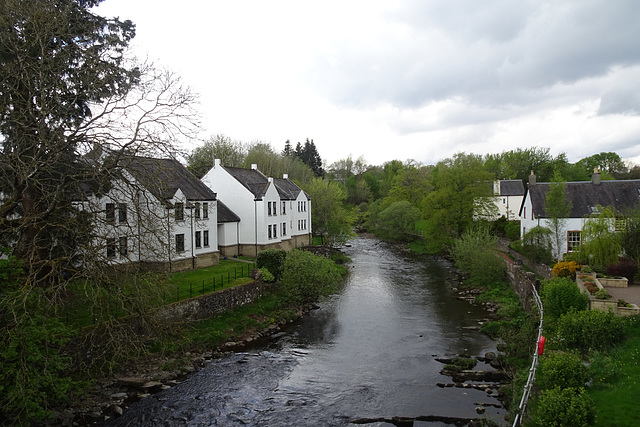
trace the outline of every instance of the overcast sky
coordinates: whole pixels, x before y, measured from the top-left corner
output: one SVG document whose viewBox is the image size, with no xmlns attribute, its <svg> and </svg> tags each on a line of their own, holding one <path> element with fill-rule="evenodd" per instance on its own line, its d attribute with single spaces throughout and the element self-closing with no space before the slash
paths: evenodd
<svg viewBox="0 0 640 427">
<path fill-rule="evenodd" d="M 263 140 L 280 152 L 288 138 L 293 143 L 313 139 L 323 160 L 329 163 L 351 155 L 354 159 L 363 156 L 369 164 L 411 159 L 431 165 L 458 152 L 485 154 L 535 146 L 550 148 L 553 155 L 565 152 L 571 162 L 606 150 L 640 164 L 640 0 L 525 1 L 501 0 L 343 0 L 337 1 L 223 0 L 105 0 L 96 13 L 133 20 L 138 30 L 133 46 L 138 56 L 147 57 L 179 74 L 200 97 L 199 108 L 204 126 L 202 138 L 219 133 L 241 141 Z"/>
</svg>

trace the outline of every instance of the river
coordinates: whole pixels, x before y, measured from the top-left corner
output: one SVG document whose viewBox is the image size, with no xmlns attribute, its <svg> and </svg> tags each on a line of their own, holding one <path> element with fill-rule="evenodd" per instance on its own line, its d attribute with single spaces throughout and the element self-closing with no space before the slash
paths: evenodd
<svg viewBox="0 0 640 427">
<path fill-rule="evenodd" d="M 452 380 L 439 373 L 443 366 L 435 357 L 465 354 L 473 356 L 495 350 L 495 343 L 474 329 L 487 314 L 483 309 L 457 299 L 451 289 L 455 276 L 451 264 L 445 261 L 398 253 L 393 247 L 374 239 L 356 238 L 343 250 L 352 260 L 346 284 L 340 292 L 319 304 L 320 308 L 313 311 L 261 347 L 210 361 L 204 368 L 176 386 L 135 403 L 121 417 L 108 421 L 105 426 L 342 426 L 356 420 L 373 420 L 367 425 L 382 426 L 392 425 L 380 420 L 395 417 L 414 418 L 432 416 L 477 418 L 476 407 L 485 407 L 484 417 L 503 424 L 504 410 L 497 399 L 484 391 L 468 388 L 437 386 Z M 440 422 L 415 421 L 414 425 L 447 425 Z M 488 369 L 481 361 L 476 369 Z"/>
</svg>

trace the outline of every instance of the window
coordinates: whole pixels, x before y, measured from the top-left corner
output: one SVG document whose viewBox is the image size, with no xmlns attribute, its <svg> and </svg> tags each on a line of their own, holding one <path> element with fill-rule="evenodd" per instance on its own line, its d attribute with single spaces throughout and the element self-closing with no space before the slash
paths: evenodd
<svg viewBox="0 0 640 427">
<path fill-rule="evenodd" d="M 118 219 L 119 223 L 126 223 L 127 221 L 127 207 L 125 203 L 120 203 L 118 206 Z"/>
<path fill-rule="evenodd" d="M 106 221 L 110 223 L 116 222 L 115 221 L 115 204 L 113 203 L 106 203 Z"/>
<path fill-rule="evenodd" d="M 203 203 L 202 206 L 202 216 L 204 219 L 208 219 L 209 215 L 208 214 L 208 203 Z"/>
<path fill-rule="evenodd" d="M 209 232 L 208 230 L 204 230 L 203 233 L 203 243 L 204 247 L 209 247 Z"/>
<path fill-rule="evenodd" d="M 567 250 L 568 252 L 572 252 L 578 250 L 580 246 L 581 242 L 581 231 L 568 231 L 567 234 Z"/>
<path fill-rule="evenodd" d="M 126 257 L 128 253 L 128 241 L 127 237 L 120 237 L 119 240 L 119 254 Z"/>
<path fill-rule="evenodd" d="M 184 234 L 176 234 L 175 237 L 175 242 L 176 252 L 184 252 L 185 248 Z"/>
<path fill-rule="evenodd" d="M 286 229 L 286 223 L 282 223 L 282 231 L 281 235 L 284 236 L 288 235 L 287 234 Z"/>
<path fill-rule="evenodd" d="M 275 224 L 271 227 L 273 227 L 273 237 L 274 239 L 277 238 L 277 224 Z M 274 205 L 275 207 L 275 204 Z"/>
<path fill-rule="evenodd" d="M 201 248 L 201 231 L 196 231 L 195 234 L 195 247 L 197 248 Z"/>
<path fill-rule="evenodd" d="M 114 238 L 107 238 L 106 243 L 107 257 L 110 258 L 115 258 L 116 254 L 116 239 Z"/>
<path fill-rule="evenodd" d="M 268 225 L 268 239 L 272 239 L 272 229 L 271 225 Z"/>
<path fill-rule="evenodd" d="M 271 206 L 271 202 L 268 202 L 268 215 L 271 216 L 272 216 Z"/>
<path fill-rule="evenodd" d="M 176 221 L 180 221 L 184 220 L 184 205 L 182 202 L 179 202 L 175 203 L 175 219 Z"/>
<path fill-rule="evenodd" d="M 616 217 L 615 220 L 615 230 L 616 232 L 625 231 L 627 227 L 626 226 L 626 218 L 622 217 Z"/>
<path fill-rule="evenodd" d="M 194 216 L 195 214 L 195 219 L 200 219 L 200 203 L 196 202 L 195 205 L 195 209 Z"/>
<path fill-rule="evenodd" d="M 281 214 L 284 215 L 286 214 L 286 202 L 284 201 L 283 200 L 282 205 Z"/>
<path fill-rule="evenodd" d="M 526 219 L 526 205 L 523 209 L 523 218 Z"/>
</svg>

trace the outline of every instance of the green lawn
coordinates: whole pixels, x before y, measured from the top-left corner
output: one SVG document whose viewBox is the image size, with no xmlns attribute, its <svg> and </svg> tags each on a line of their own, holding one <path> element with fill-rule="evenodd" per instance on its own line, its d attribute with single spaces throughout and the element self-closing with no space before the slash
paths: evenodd
<svg viewBox="0 0 640 427">
<path fill-rule="evenodd" d="M 640 400 L 640 321 L 637 317 L 632 320 L 632 324 L 629 328 L 629 338 L 621 345 L 610 352 L 605 357 L 598 360 L 591 360 L 591 364 L 596 363 L 601 367 L 598 377 L 593 379 L 593 385 L 589 390 L 589 394 L 594 400 L 596 412 L 596 426 L 635 426 L 640 425 L 640 412 L 637 405 Z"/>
<path fill-rule="evenodd" d="M 235 259 L 223 259 L 216 266 L 162 275 L 150 275 L 145 280 L 151 280 L 152 285 L 157 283 L 157 288 L 162 290 L 155 296 L 149 296 L 151 306 L 160 306 L 242 284 L 251 282 L 249 275 L 251 269 L 255 268 L 255 264 L 239 261 Z M 74 282 L 67 285 L 69 299 L 64 310 L 60 315 L 64 322 L 71 326 L 79 328 L 91 325 L 104 320 L 109 316 L 119 317 L 127 314 L 126 308 L 116 304 L 116 298 L 111 298 L 106 290 L 95 296 L 90 283 L 82 282 Z M 95 319 L 91 312 L 88 301 L 94 301 L 101 300 L 103 307 L 110 306 L 108 316 L 105 309 L 103 318 Z M 133 292 L 127 283 L 130 278 L 123 276 L 117 276 L 118 283 L 117 290 L 122 292 L 126 295 L 131 295 L 131 300 L 142 296 Z"/>
</svg>

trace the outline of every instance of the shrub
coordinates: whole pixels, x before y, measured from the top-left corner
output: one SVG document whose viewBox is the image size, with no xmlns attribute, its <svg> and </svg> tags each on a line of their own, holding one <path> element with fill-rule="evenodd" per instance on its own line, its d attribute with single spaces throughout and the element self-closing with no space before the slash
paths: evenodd
<svg viewBox="0 0 640 427">
<path fill-rule="evenodd" d="M 571 387 L 563 389 L 557 387 L 552 389 L 543 391 L 540 396 L 537 405 L 535 413 L 535 425 L 549 427 L 571 426 L 576 427 L 588 426 L 593 424 L 595 420 L 595 414 L 593 402 L 584 389 Z"/>
<path fill-rule="evenodd" d="M 281 282 L 281 289 L 284 294 L 284 298 L 290 302 L 296 304 L 306 304 L 311 303 L 328 294 L 335 291 L 341 282 L 340 268 L 330 260 L 302 250 L 293 250 L 287 255 Z"/>
<path fill-rule="evenodd" d="M 601 350 L 609 348 L 623 341 L 625 334 L 625 322 L 623 318 L 617 317 L 611 312 L 606 312 L 598 310 L 592 310 L 588 311 L 572 312 L 564 314 L 559 318 L 557 331 L 560 339 L 567 348 L 573 348 L 582 351 L 597 350 Z"/>
<path fill-rule="evenodd" d="M 593 272 L 592 268 L 587 264 L 588 265 L 582 265 L 582 267 L 580 269 L 581 272 L 584 273 L 589 273 Z"/>
<path fill-rule="evenodd" d="M 465 272 L 469 274 L 471 282 L 477 285 L 485 286 L 504 281 L 506 277 L 506 265 L 503 259 L 495 254 L 495 248 L 497 241 L 495 237 L 491 235 L 486 227 L 475 227 L 464 233 L 461 238 L 454 241 L 452 252 L 457 267 Z"/>
<path fill-rule="evenodd" d="M 629 280 L 629 284 L 633 284 L 634 278 L 638 270 L 638 265 L 633 261 L 628 259 L 624 259 L 616 264 L 612 264 L 608 265 L 606 269 L 607 275 L 612 276 L 625 277 Z"/>
<path fill-rule="evenodd" d="M 552 262 L 551 241 L 552 231 L 545 227 L 535 226 L 525 234 L 520 241 L 514 242 L 513 248 L 535 262 L 549 264 Z"/>
<path fill-rule="evenodd" d="M 261 273 L 262 281 L 267 283 L 271 283 L 275 281 L 275 277 L 271 273 L 266 267 L 261 267 L 263 268 L 260 268 Z"/>
<path fill-rule="evenodd" d="M 549 389 L 556 387 L 563 389 L 571 387 L 583 387 L 588 379 L 588 369 L 582 362 L 578 354 L 568 352 L 555 352 L 549 354 L 544 358 L 541 361 L 538 379 L 538 383 L 542 388 Z"/>
<path fill-rule="evenodd" d="M 611 295 L 604 289 L 599 289 L 599 290 L 595 292 L 594 296 L 598 299 L 602 299 L 606 300 L 611 299 Z"/>
<path fill-rule="evenodd" d="M 557 318 L 566 313 L 573 310 L 577 311 L 586 310 L 588 303 L 588 296 L 580 292 L 578 287 L 575 282 L 568 278 L 560 278 L 556 277 L 548 281 L 543 282 L 541 292 L 541 297 L 544 306 L 545 312 Z"/>
<path fill-rule="evenodd" d="M 256 261 L 257 266 L 260 270 L 264 267 L 274 276 L 275 280 L 279 280 L 282 276 L 284 268 L 285 261 L 287 254 L 285 250 L 279 249 L 267 249 L 258 253 Z"/>
<path fill-rule="evenodd" d="M 561 261 L 556 264 L 552 269 L 552 275 L 556 277 L 570 277 L 575 278 L 576 272 L 579 268 L 581 266 L 574 261 Z"/>
</svg>

